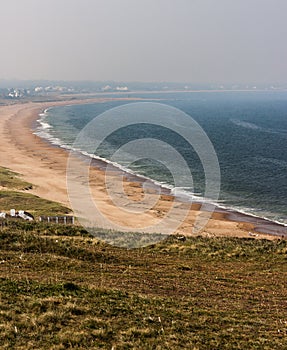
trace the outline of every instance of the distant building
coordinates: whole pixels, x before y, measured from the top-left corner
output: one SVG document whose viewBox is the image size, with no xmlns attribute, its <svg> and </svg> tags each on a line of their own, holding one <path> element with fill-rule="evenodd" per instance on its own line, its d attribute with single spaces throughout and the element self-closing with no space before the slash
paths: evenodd
<svg viewBox="0 0 287 350">
<path fill-rule="evenodd" d="M 123 86 L 117 86 L 116 89 L 116 91 L 129 91 L 128 87 L 127 86 L 121 87 Z"/>
</svg>

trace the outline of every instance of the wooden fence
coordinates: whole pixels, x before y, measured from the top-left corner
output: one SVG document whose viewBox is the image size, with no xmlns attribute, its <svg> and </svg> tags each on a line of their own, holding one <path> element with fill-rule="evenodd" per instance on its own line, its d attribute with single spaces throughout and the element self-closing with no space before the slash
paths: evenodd
<svg viewBox="0 0 287 350">
<path fill-rule="evenodd" d="M 75 220 L 74 216 L 40 216 L 39 219 L 40 222 L 44 222 L 51 223 L 59 224 L 74 225 L 75 221 Z"/>
</svg>

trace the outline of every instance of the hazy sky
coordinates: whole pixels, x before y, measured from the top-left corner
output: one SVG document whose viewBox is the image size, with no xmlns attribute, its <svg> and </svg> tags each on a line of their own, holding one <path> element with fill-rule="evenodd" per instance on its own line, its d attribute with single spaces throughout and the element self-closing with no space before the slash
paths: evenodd
<svg viewBox="0 0 287 350">
<path fill-rule="evenodd" d="M 6 1 L 2 0 L 0 10 L 0 78 L 35 79 L 143 81 L 224 82 L 287 82 L 287 0 L 48 0 L 22 0 Z"/>
</svg>

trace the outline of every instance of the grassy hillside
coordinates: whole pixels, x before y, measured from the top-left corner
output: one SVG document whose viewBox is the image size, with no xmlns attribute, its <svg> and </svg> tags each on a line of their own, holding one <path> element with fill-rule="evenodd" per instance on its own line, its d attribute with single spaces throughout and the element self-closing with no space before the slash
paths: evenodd
<svg viewBox="0 0 287 350">
<path fill-rule="evenodd" d="M 78 227 L 54 226 L 18 222 L 0 228 L 0 349 L 287 349 L 287 242 L 283 240 L 273 241 L 247 239 L 194 237 L 182 242 L 175 237 L 170 237 L 161 243 L 144 248 L 129 250 L 110 246 L 97 240 Z"/>
<path fill-rule="evenodd" d="M 44 199 L 29 193 L 15 191 L 5 190 L 0 192 L 0 211 L 3 210 L 7 212 L 11 209 L 28 211 L 36 217 L 43 215 L 62 215 L 70 213 L 70 209 L 69 209 L 58 203 Z"/>
<path fill-rule="evenodd" d="M 23 190 L 28 190 L 33 188 L 32 184 L 22 180 L 20 174 L 18 174 L 6 168 L 0 167 L 0 187 L 3 187 L 4 189 Z"/>
</svg>

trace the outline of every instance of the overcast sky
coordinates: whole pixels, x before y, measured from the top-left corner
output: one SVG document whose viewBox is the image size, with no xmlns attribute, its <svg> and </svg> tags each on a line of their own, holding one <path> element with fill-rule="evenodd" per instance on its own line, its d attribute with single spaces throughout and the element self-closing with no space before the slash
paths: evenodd
<svg viewBox="0 0 287 350">
<path fill-rule="evenodd" d="M 6 1 L 2 0 L 0 10 L 0 78 L 74 80 L 157 81 L 198 82 L 249 82 L 266 83 L 287 82 L 287 0 L 48 0 L 22 0 Z"/>
</svg>

